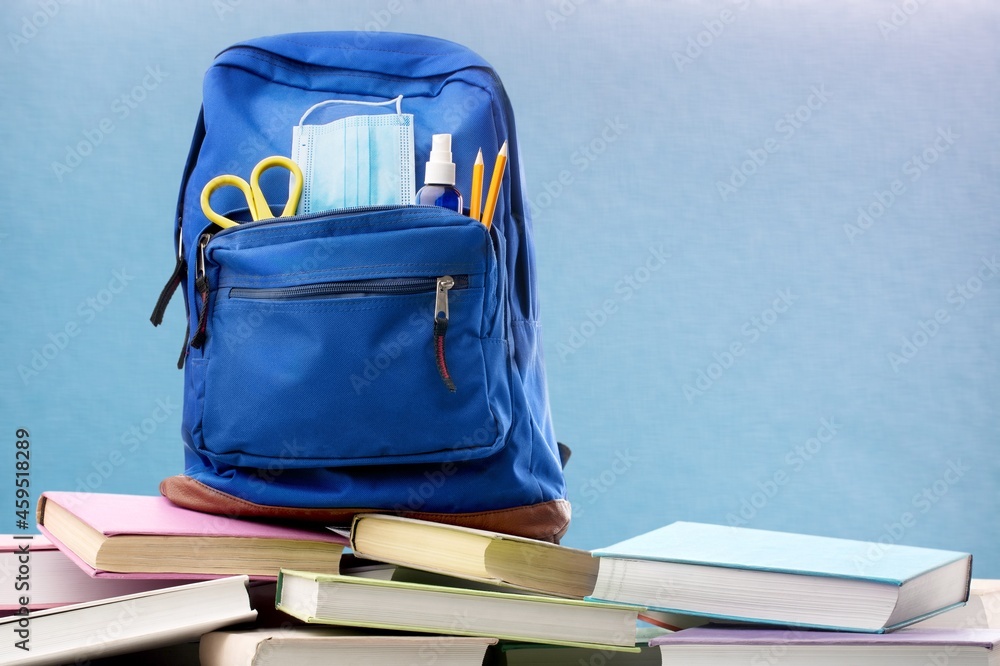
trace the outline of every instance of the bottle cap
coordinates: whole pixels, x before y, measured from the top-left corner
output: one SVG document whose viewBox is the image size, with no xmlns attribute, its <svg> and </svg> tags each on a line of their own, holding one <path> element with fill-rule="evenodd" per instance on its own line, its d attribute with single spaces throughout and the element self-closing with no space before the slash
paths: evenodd
<svg viewBox="0 0 1000 666">
<path fill-rule="evenodd" d="M 456 167 L 452 160 L 451 143 L 451 134 L 433 134 L 432 139 L 432 148 L 430 154 L 430 159 L 426 164 L 424 184 L 436 185 L 454 185 L 456 181 Z"/>
</svg>

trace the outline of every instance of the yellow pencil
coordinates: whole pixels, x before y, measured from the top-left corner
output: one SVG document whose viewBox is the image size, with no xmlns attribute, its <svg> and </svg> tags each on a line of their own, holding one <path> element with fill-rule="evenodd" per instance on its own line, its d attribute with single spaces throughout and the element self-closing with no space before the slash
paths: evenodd
<svg viewBox="0 0 1000 666">
<path fill-rule="evenodd" d="M 481 203 L 484 168 L 484 162 L 481 147 L 475 161 L 472 173 L 472 180 L 470 200 L 470 217 L 479 222 L 481 215 Z"/>
<path fill-rule="evenodd" d="M 481 222 L 490 230 L 504 171 L 507 159 L 507 143 L 505 140 L 497 156 L 490 184 L 482 214 Z"/>
</svg>

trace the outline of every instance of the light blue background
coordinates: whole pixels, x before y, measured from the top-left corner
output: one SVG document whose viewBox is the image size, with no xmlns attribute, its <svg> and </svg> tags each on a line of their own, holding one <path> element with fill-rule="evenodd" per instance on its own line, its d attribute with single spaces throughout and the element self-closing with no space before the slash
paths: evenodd
<svg viewBox="0 0 1000 666">
<path fill-rule="evenodd" d="M 385 29 L 434 35 L 465 43 L 495 65 L 514 103 L 537 239 L 539 288 L 556 433 L 575 450 L 566 474 L 575 516 L 565 544 L 595 549 L 679 518 L 971 551 L 979 577 L 1000 577 L 1000 547 L 996 535 L 1000 480 L 1000 277 L 992 263 L 1000 251 L 999 10 L 991 2 L 681 2 L 570 0 L 546 3 L 391 0 L 345 3 L 256 0 L 120 2 L 5 1 L 1 8 L 3 195 L 0 428 L 0 531 L 14 532 L 14 431 L 30 429 L 33 498 L 46 488 L 154 494 L 160 478 L 182 471 L 180 428 L 181 373 L 174 368 L 185 324 L 178 299 L 159 330 L 147 318 L 172 264 L 171 223 L 179 179 L 200 102 L 201 78 L 215 53 L 231 43 L 263 34 L 323 29 Z M 79 165 L 67 152 L 84 143 Z M 858 227 L 859 207 L 872 215 Z"/>
</svg>

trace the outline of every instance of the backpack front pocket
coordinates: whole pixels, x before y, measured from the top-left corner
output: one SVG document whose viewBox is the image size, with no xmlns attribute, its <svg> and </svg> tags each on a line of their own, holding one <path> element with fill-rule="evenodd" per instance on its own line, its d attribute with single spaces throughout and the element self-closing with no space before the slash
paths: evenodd
<svg viewBox="0 0 1000 666">
<path fill-rule="evenodd" d="M 353 218 L 340 218 L 335 228 L 313 221 L 287 223 L 276 232 L 257 234 L 253 227 L 212 240 L 207 262 L 209 283 L 213 282 L 205 345 L 206 395 L 202 434 L 203 451 L 215 461 L 236 466 L 268 467 L 277 461 L 287 467 L 446 462 L 489 456 L 503 444 L 510 417 L 510 388 L 506 343 L 494 333 L 497 322 L 495 265 L 489 235 L 455 213 L 431 213 L 450 225 L 401 228 L 413 215 L 382 215 L 387 228 L 359 234 L 346 233 Z M 366 260 L 343 262 L 355 256 Z"/>
</svg>

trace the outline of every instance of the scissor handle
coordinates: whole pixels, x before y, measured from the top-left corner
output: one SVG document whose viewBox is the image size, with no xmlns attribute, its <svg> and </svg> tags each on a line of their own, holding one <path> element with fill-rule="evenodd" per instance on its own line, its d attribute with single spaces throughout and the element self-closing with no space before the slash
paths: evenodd
<svg viewBox="0 0 1000 666">
<path fill-rule="evenodd" d="M 257 215 L 253 219 L 268 219 L 273 217 L 268 203 L 260 186 L 260 178 L 265 171 L 276 166 L 285 168 L 291 172 L 292 177 L 289 196 L 280 217 L 288 217 L 296 214 L 303 186 L 303 175 L 301 169 L 293 160 L 280 155 L 276 155 L 260 160 L 251 172 L 250 189 L 254 198 Z"/>
<path fill-rule="evenodd" d="M 224 174 L 211 179 L 202 190 L 200 202 L 203 214 L 210 220 L 222 228 L 237 226 L 237 222 L 215 212 L 211 207 L 210 198 L 215 191 L 224 186 L 234 186 L 241 190 L 245 197 L 253 220 L 258 218 L 258 210 L 255 196 L 250 184 L 240 177 L 229 174 Z"/>
</svg>

